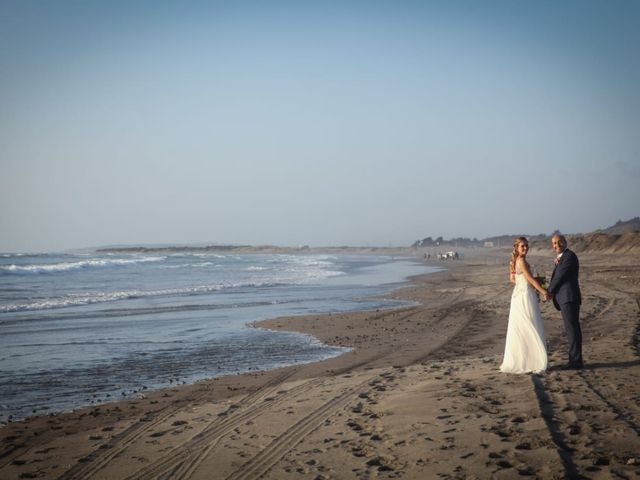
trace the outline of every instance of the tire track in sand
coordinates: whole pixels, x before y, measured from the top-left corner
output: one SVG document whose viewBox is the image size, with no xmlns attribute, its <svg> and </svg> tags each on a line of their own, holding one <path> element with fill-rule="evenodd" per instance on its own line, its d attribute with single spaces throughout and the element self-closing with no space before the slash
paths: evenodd
<svg viewBox="0 0 640 480">
<path fill-rule="evenodd" d="M 112 438 L 110 442 L 105 444 L 87 456 L 83 457 L 79 462 L 60 476 L 58 480 L 83 480 L 91 477 L 104 468 L 116 457 L 120 455 L 129 447 L 155 427 L 163 423 L 180 410 L 180 406 L 170 405 L 162 409 L 154 412 L 150 412 L 134 424 L 119 434 Z M 298 369 L 292 369 L 276 377 L 260 388 L 243 398 L 239 404 L 250 404 L 267 394 L 295 373 Z M 193 401 L 203 400 L 209 392 L 204 391 L 194 397 Z"/>
<path fill-rule="evenodd" d="M 319 427 L 329 416 L 345 407 L 353 398 L 359 390 L 368 385 L 376 375 L 366 377 L 364 381 L 346 389 L 300 420 L 290 427 L 255 456 L 230 475 L 226 480 L 241 480 L 258 479 L 271 469 L 275 465 L 294 447 L 299 443 L 309 434 Z"/>
<path fill-rule="evenodd" d="M 236 414 L 226 422 L 213 424 L 191 439 L 173 449 L 163 458 L 147 466 L 131 475 L 127 480 L 156 479 L 168 478 L 175 479 L 188 479 L 204 460 L 215 448 L 223 437 L 244 423 L 257 417 L 267 410 L 295 397 L 307 392 L 326 381 L 326 379 L 319 377 L 307 381 L 286 391 L 284 396 L 274 398 L 255 406 L 244 412 Z M 394 348 L 391 347 L 358 362 L 330 372 L 335 377 L 353 371 L 387 356 L 394 352 Z M 412 307 L 400 310 L 403 315 L 395 321 L 407 320 L 421 312 Z M 377 319 L 399 313 L 394 309 L 376 315 Z"/>
</svg>

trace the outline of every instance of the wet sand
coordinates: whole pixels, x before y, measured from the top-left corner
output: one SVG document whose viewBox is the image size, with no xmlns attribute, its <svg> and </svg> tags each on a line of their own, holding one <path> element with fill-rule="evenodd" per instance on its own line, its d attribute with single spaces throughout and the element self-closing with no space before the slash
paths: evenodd
<svg viewBox="0 0 640 480">
<path fill-rule="evenodd" d="M 550 370 L 543 375 L 505 375 L 498 372 L 506 329 L 511 288 L 506 273 L 509 250 L 469 251 L 464 260 L 444 263 L 448 270 L 416 278 L 410 286 L 393 292 L 393 297 L 418 301 L 420 305 L 393 310 L 276 319 L 260 323 L 262 327 L 308 332 L 330 344 L 353 347 L 354 351 L 324 362 L 204 381 L 196 384 L 141 394 L 139 398 L 58 415 L 37 417 L 1 427 L 0 478 L 131 479 L 172 478 L 214 479 L 433 478 L 636 478 L 640 476 L 640 282 L 640 255 L 580 254 L 583 296 L 582 321 L 586 368 L 581 371 L 557 370 L 566 360 L 566 347 L 560 314 L 548 303 L 541 304 L 550 353 Z M 530 262 L 548 276 L 551 272 L 551 250 L 530 253 Z"/>
</svg>

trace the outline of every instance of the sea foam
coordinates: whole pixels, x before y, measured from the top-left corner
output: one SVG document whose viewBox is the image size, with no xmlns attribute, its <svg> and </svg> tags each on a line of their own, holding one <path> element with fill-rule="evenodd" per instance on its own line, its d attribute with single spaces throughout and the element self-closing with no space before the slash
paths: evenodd
<svg viewBox="0 0 640 480">
<path fill-rule="evenodd" d="M 83 260 L 71 262 L 63 262 L 48 264 L 37 264 L 19 265 L 13 264 L 0 267 L 0 273 L 11 274 L 46 274 L 64 272 L 83 269 L 124 266 L 140 263 L 155 262 L 163 261 L 167 257 L 141 257 L 143 258 L 121 259 L 99 259 Z"/>
</svg>

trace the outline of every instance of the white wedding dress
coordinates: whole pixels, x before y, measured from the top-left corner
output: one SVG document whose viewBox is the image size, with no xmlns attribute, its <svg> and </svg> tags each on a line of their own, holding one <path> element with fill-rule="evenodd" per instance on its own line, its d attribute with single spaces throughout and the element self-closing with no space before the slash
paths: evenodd
<svg viewBox="0 0 640 480">
<path fill-rule="evenodd" d="M 503 360 L 500 370 L 505 373 L 521 374 L 526 373 L 537 373 L 545 371 L 547 367 L 547 353 L 545 343 L 544 328 L 541 316 L 539 302 L 535 289 L 528 282 L 524 274 L 516 269 L 516 281 L 511 300 L 505 348 Z"/>
</svg>

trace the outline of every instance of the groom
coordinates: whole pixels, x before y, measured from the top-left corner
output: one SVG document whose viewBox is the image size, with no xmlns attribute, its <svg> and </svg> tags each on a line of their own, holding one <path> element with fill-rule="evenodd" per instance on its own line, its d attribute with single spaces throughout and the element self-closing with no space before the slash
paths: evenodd
<svg viewBox="0 0 640 480">
<path fill-rule="evenodd" d="M 561 311 L 569 346 L 569 362 L 561 369 L 580 369 L 584 368 L 582 356 L 582 334 L 579 319 L 581 300 L 581 294 L 578 280 L 579 270 L 579 263 L 576 254 L 567 248 L 566 238 L 562 235 L 557 234 L 552 237 L 552 247 L 557 255 L 555 262 L 556 265 L 552 274 L 548 290 L 548 296 L 553 299 L 554 306 Z"/>
</svg>

